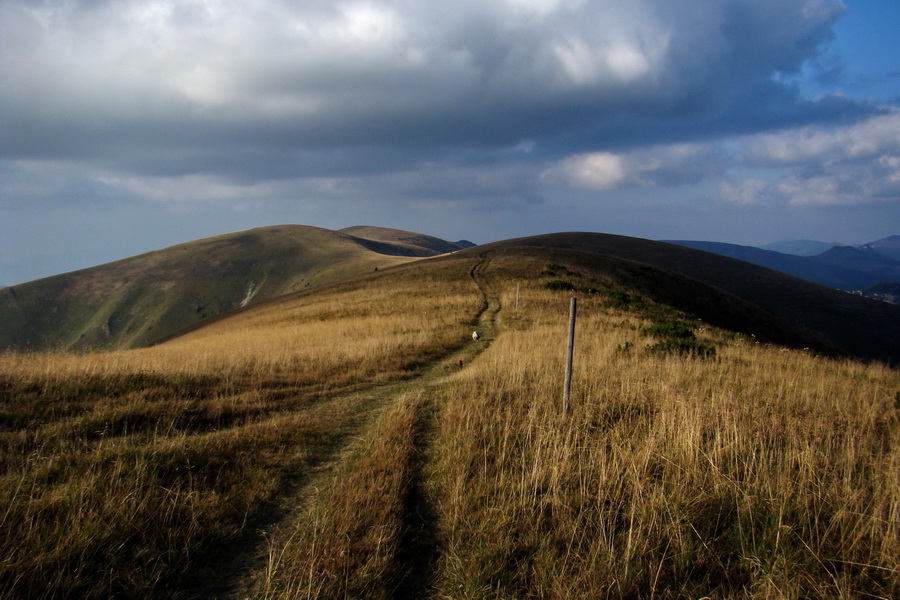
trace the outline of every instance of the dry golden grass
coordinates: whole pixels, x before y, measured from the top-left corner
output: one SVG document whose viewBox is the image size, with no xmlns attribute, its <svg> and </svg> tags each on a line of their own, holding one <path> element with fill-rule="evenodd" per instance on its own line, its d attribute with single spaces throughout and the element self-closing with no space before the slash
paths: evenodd
<svg viewBox="0 0 900 600">
<path fill-rule="evenodd" d="M 213 595 L 190 584 L 230 578 L 226 543 L 255 547 L 250 535 L 276 506 L 295 508 L 275 529 L 268 522 L 268 560 L 251 579 L 251 597 L 616 598 L 900 598 L 900 376 L 886 367 L 825 359 L 763 345 L 699 324 L 619 289 L 606 274 L 555 269 L 588 290 L 580 295 L 571 418 L 562 420 L 561 394 L 570 292 L 547 290 L 547 264 L 537 260 L 494 256 L 477 270 L 481 291 L 471 279 L 474 259 L 431 263 L 260 307 L 160 346 L 137 351 L 86 355 L 1 355 L 0 370 L 0 596 L 10 598 Z M 411 377 L 464 343 L 479 310 L 496 306 L 495 292 L 502 308 L 485 311 L 484 340 L 418 380 Z M 426 506 L 433 530 L 416 540 L 410 518 L 413 491 Z M 393 387 L 368 388 L 391 380 Z"/>
<path fill-rule="evenodd" d="M 416 459 L 415 436 L 423 400 L 420 394 L 401 394 L 384 415 L 375 421 L 353 454 L 336 474 L 330 487 L 320 489 L 306 511 L 269 542 L 267 567 L 256 583 L 254 593 L 258 598 L 352 598 L 391 599 L 404 574 L 398 558 L 404 533 L 404 502 L 409 493 L 412 466 Z"/>
<path fill-rule="evenodd" d="M 377 277 L 330 288 L 317 294 L 289 298 L 242 313 L 156 347 L 131 351 L 88 354 L 11 354 L 0 357 L 0 371 L 12 378 L 40 376 L 50 380 L 71 375 L 92 377 L 130 373 L 151 373 L 163 376 L 211 377 L 247 385 L 283 380 L 296 384 L 322 384 L 330 387 L 359 381 L 388 380 L 419 363 L 425 362 L 464 339 L 464 329 L 480 307 L 481 298 L 467 274 L 467 264 L 453 264 L 414 270 L 402 270 L 391 275 L 386 286 L 379 286 Z"/>
<path fill-rule="evenodd" d="M 412 370 L 465 341 L 468 324 L 480 308 L 481 299 L 464 263 L 392 274 L 387 285 L 361 281 L 262 307 L 157 347 L 133 351 L 77 355 L 53 354 L 0 354 L 0 598 L 167 596 L 214 571 L 224 544 L 252 533 L 248 524 L 265 518 L 268 504 L 329 450 L 351 425 L 362 407 L 334 395 L 338 391 L 410 376 Z"/>
<path fill-rule="evenodd" d="M 548 292 L 534 285 L 521 292 L 520 309 L 488 351 L 445 387 L 444 408 L 437 425 L 432 474 L 445 543 L 439 571 L 439 598 L 652 598 L 745 597 L 749 598 L 896 597 L 900 594 L 900 411 L 898 374 L 884 367 L 818 359 L 798 352 L 758 346 L 711 330 L 699 334 L 717 345 L 716 357 L 707 359 L 646 352 L 651 343 L 633 315 L 609 310 L 599 298 L 583 295 L 579 313 L 571 419 L 560 418 L 568 293 Z M 504 300 L 508 317 L 515 298 L 507 283 Z"/>
</svg>

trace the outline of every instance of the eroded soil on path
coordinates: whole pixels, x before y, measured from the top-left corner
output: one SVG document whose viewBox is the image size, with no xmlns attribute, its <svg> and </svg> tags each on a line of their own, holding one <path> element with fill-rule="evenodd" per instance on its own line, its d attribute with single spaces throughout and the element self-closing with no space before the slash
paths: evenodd
<svg viewBox="0 0 900 600">
<path fill-rule="evenodd" d="M 403 500 L 403 529 L 395 559 L 399 582 L 392 596 L 398 600 L 428 597 L 440 548 L 437 526 L 438 514 L 424 487 L 423 468 L 427 461 L 437 407 L 432 403 L 428 389 L 440 384 L 442 379 L 459 371 L 488 347 L 496 333 L 500 299 L 485 276 L 491 260 L 484 254 L 469 272 L 482 297 L 482 305 L 471 321 L 481 339 L 471 342 L 471 332 L 464 333 L 467 341 L 447 354 L 419 368 L 413 378 L 323 398 L 314 409 L 328 414 L 335 424 L 333 430 L 312 455 L 298 455 L 295 460 L 285 466 L 277 497 L 248 517 L 242 535 L 216 552 L 216 564 L 200 571 L 207 573 L 177 597 L 202 599 L 222 598 L 243 599 L 254 595 L 253 586 L 267 567 L 267 543 L 291 528 L 318 494 L 334 485 L 333 479 L 340 474 L 342 465 L 354 455 L 366 429 L 402 395 L 421 391 L 423 400 L 417 408 L 412 458 L 405 467 L 408 482 Z"/>
</svg>

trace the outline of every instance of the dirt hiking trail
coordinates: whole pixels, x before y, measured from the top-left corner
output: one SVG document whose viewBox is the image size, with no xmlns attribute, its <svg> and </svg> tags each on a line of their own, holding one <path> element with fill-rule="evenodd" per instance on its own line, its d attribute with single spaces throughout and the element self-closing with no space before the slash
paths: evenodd
<svg viewBox="0 0 900 600">
<path fill-rule="evenodd" d="M 417 407 L 412 459 L 405 467 L 408 479 L 407 491 L 403 500 L 403 528 L 394 568 L 402 575 L 393 596 L 397 600 L 407 600 L 428 597 L 436 562 L 440 554 L 437 526 L 438 516 L 423 487 L 423 468 L 427 461 L 437 408 L 428 392 L 445 378 L 458 372 L 489 347 L 496 334 L 498 316 L 501 306 L 499 297 L 485 276 L 491 261 L 484 253 L 468 273 L 482 296 L 481 306 L 471 321 L 472 328 L 479 333 L 479 341 L 472 340 L 472 331 L 460 332 L 467 340 L 446 354 L 419 368 L 412 378 L 323 397 L 313 409 L 333 420 L 334 426 L 325 441 L 313 455 L 300 455 L 284 467 L 277 496 L 246 519 L 244 533 L 226 547 L 216 549 L 214 558 L 202 560 L 209 564 L 191 587 L 177 594 L 176 598 L 242 600 L 253 596 L 253 585 L 267 568 L 267 543 L 290 529 L 322 491 L 333 487 L 335 478 L 340 476 L 342 466 L 355 455 L 367 429 L 403 395 L 420 392 L 423 400 Z"/>
</svg>

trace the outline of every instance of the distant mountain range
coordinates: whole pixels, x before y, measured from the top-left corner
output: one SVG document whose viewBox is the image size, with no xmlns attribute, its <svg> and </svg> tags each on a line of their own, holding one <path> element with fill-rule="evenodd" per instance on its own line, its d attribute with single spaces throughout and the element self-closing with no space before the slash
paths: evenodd
<svg viewBox="0 0 900 600">
<path fill-rule="evenodd" d="M 801 256 L 814 256 L 822 253 L 836 246 L 841 246 L 845 244 L 832 243 L 810 240 L 787 240 L 759 246 L 760 249 L 787 254 Z"/>
<path fill-rule="evenodd" d="M 675 240 L 668 242 L 733 258 L 786 273 L 836 289 L 858 292 L 875 297 L 870 288 L 882 284 L 900 281 L 900 235 L 854 247 L 835 245 L 816 255 L 802 256 L 753 247 L 714 242 Z"/>
<path fill-rule="evenodd" d="M 872 251 L 889 256 L 897 260 L 900 260 L 900 235 L 894 235 L 886 238 L 858 246 L 859 249 Z"/>
<path fill-rule="evenodd" d="M 813 256 L 821 254 L 835 247 L 847 247 L 848 245 L 834 242 L 830 243 L 810 240 L 787 240 L 760 246 L 760 249 L 801 256 Z M 900 235 L 894 235 L 876 241 L 849 247 L 865 250 L 872 250 L 891 257 L 900 261 Z"/>
</svg>

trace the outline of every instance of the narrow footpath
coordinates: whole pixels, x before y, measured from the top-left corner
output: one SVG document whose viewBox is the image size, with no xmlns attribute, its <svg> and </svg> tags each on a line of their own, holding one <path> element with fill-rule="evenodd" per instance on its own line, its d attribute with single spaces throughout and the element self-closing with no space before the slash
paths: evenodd
<svg viewBox="0 0 900 600">
<path fill-rule="evenodd" d="M 414 440 L 415 458 L 409 466 L 409 485 L 403 504 L 403 531 L 396 559 L 398 570 L 404 574 L 393 596 L 397 600 L 409 600 L 429 597 L 436 562 L 440 554 L 437 530 L 438 516 L 423 487 L 423 467 L 427 462 L 437 408 L 430 399 L 429 389 L 440 384 L 441 380 L 463 368 L 488 347 L 496 334 L 500 300 L 485 275 L 491 261 L 485 254 L 470 270 L 470 276 L 482 296 L 482 306 L 471 322 L 481 339 L 471 342 L 471 331 L 466 333 L 467 342 L 421 368 L 413 378 L 335 395 L 320 401 L 317 410 L 334 413 L 335 426 L 326 447 L 314 457 L 304 457 L 292 465 L 286 465 L 279 496 L 267 507 L 250 517 L 245 527 L 247 533 L 226 549 L 230 557 L 207 581 L 200 581 L 177 597 L 182 598 L 242 600 L 251 596 L 251 584 L 267 568 L 266 542 L 293 525 L 319 491 L 330 487 L 331 481 L 341 471 L 340 466 L 355 454 L 364 430 L 402 395 L 420 391 L 426 399 L 418 409 Z"/>
</svg>

